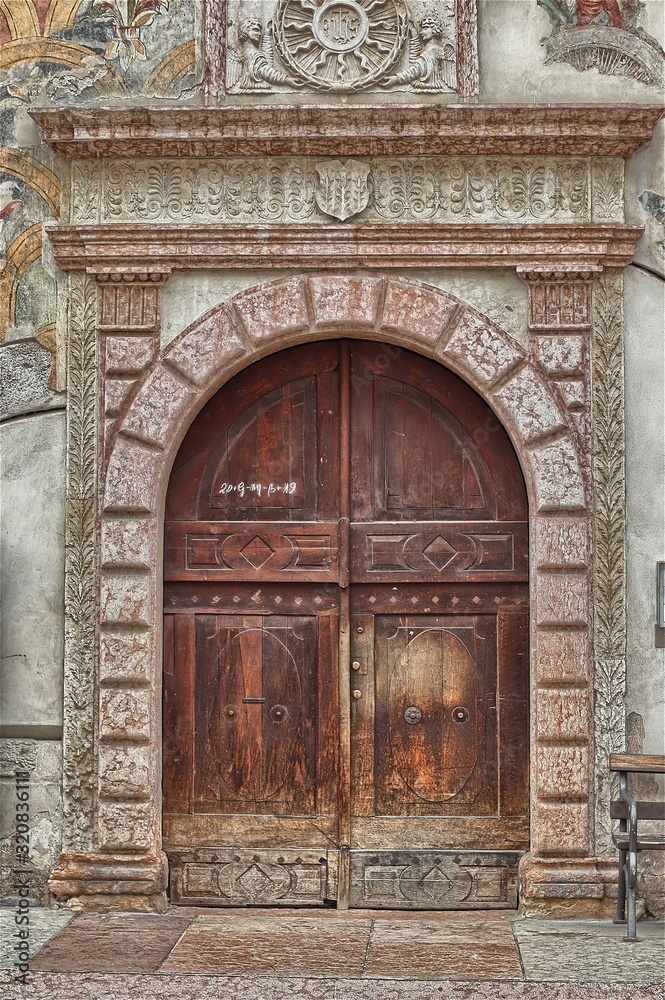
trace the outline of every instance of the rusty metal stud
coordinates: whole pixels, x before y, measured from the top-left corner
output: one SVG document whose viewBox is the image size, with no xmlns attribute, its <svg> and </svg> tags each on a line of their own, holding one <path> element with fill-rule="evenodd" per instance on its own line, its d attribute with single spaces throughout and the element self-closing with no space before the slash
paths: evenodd
<svg viewBox="0 0 665 1000">
<path fill-rule="evenodd" d="M 358 700 L 362 697 L 362 693 L 359 689 L 354 689 L 352 693 L 354 699 Z"/>
<path fill-rule="evenodd" d="M 409 706 L 404 713 L 404 718 L 408 725 L 416 725 L 422 720 L 422 712 L 417 706 Z"/>
</svg>

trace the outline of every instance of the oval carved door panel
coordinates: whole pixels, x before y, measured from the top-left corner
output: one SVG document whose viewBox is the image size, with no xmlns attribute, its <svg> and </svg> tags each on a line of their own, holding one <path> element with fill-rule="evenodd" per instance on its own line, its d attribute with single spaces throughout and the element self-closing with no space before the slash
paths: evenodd
<svg viewBox="0 0 665 1000">
<path fill-rule="evenodd" d="M 480 690 L 474 662 L 463 642 L 448 629 L 399 626 L 393 635 L 387 638 L 389 682 L 388 735 L 395 770 L 404 783 L 405 789 L 425 802 L 438 803 L 452 798 L 460 792 L 473 773 L 478 760 L 478 706 Z"/>
<path fill-rule="evenodd" d="M 510 440 L 485 403 L 462 380 L 435 363 L 389 345 L 329 340 L 294 348 L 260 361 L 231 380 L 200 410 L 176 457 L 167 494 L 164 569 L 164 843 L 172 863 L 172 900 L 227 905 L 319 905 L 334 897 L 362 906 L 512 905 L 517 852 L 528 847 L 527 502 L 523 479 Z"/>
</svg>

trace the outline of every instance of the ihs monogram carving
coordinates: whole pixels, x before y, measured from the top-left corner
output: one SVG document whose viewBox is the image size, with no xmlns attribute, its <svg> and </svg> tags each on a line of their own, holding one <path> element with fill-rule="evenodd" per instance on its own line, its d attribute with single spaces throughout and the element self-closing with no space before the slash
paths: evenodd
<svg viewBox="0 0 665 1000">
<path fill-rule="evenodd" d="M 250 93 L 299 88 L 337 92 L 351 92 L 381 88 L 397 88 L 429 93 L 453 93 L 457 88 L 457 5 L 451 0 L 426 4 L 419 0 L 295 0 L 276 0 L 266 12 L 264 3 L 258 7 L 249 0 L 232 0 L 228 28 L 227 89 L 233 93 Z M 463 9 L 476 0 L 462 0 Z"/>
<path fill-rule="evenodd" d="M 320 181 L 313 194 L 319 209 L 326 214 L 343 221 L 363 211 L 369 203 L 370 193 L 367 180 L 371 170 L 371 165 L 365 162 L 348 160 L 344 163 L 338 160 L 318 162 L 315 167 Z"/>
<path fill-rule="evenodd" d="M 339 91 L 365 89 L 385 77 L 400 56 L 408 35 L 408 12 L 402 0 L 278 0 L 273 25 L 275 44 L 283 61 L 295 74 L 314 88 Z"/>
</svg>

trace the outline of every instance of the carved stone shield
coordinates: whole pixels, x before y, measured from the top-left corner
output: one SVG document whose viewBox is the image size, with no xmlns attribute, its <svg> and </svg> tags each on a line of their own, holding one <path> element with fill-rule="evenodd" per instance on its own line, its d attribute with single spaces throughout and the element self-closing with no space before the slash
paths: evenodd
<svg viewBox="0 0 665 1000">
<path fill-rule="evenodd" d="M 319 182 L 314 192 L 317 205 L 322 212 L 343 221 L 361 212 L 368 205 L 370 196 L 368 177 L 371 169 L 368 163 L 351 159 L 344 162 L 337 160 L 319 162 L 315 168 L 319 177 Z"/>
</svg>

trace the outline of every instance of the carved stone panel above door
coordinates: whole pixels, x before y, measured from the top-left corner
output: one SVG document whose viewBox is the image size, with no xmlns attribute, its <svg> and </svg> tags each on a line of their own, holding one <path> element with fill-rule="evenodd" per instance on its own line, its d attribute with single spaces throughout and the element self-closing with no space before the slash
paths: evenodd
<svg viewBox="0 0 665 1000">
<path fill-rule="evenodd" d="M 228 93 L 261 97 L 271 93 L 324 92 L 405 91 L 419 96 L 433 94 L 472 96 L 478 91 L 476 0 L 341 0 L 228 0 L 227 6 L 208 2 L 207 87 L 210 94 Z M 225 53 L 225 80 L 219 71 L 220 51 Z"/>
</svg>

